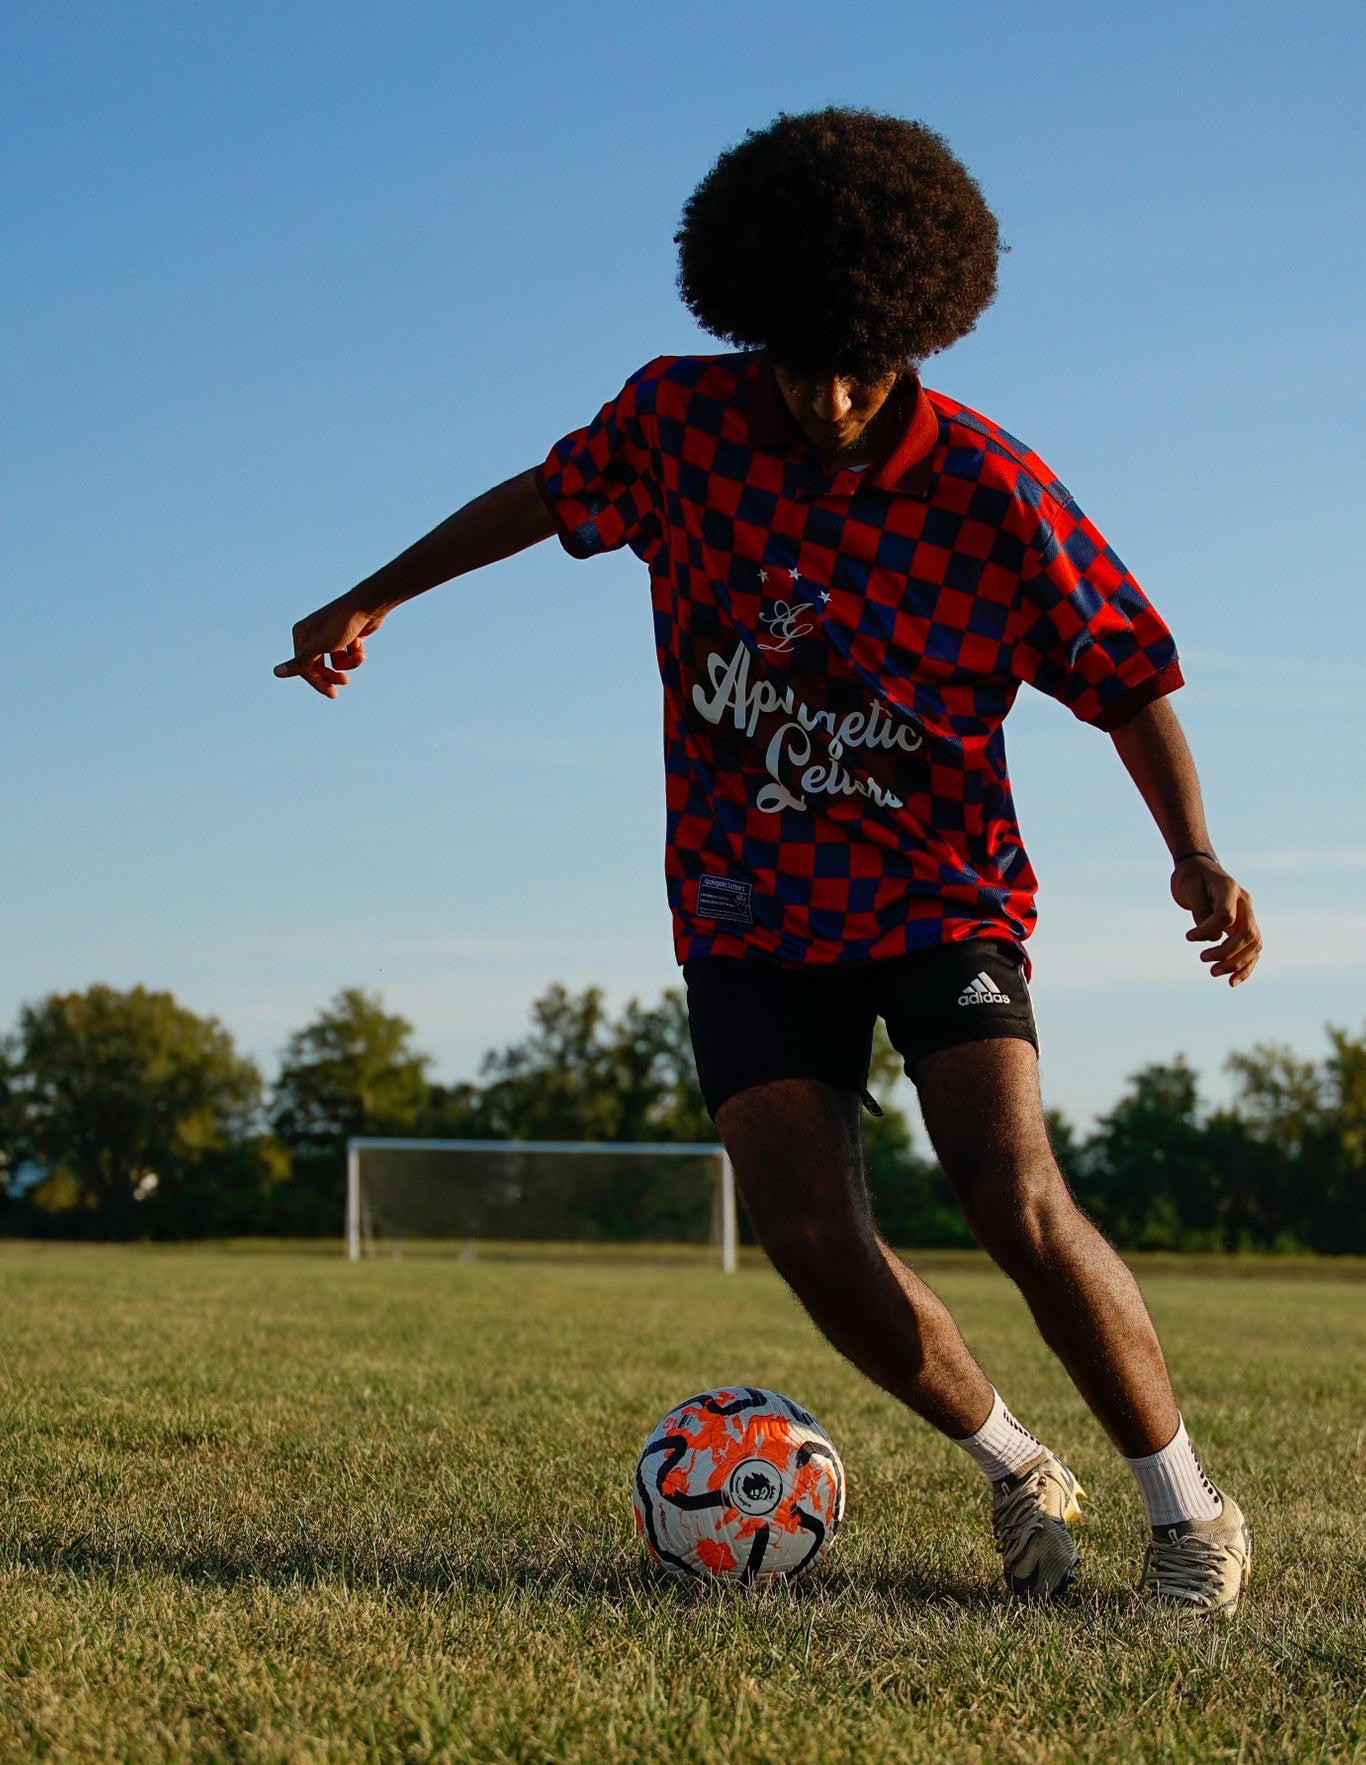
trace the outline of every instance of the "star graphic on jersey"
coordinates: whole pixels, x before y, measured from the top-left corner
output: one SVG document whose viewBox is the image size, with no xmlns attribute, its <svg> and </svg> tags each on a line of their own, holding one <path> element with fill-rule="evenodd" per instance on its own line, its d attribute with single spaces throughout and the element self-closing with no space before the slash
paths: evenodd
<svg viewBox="0 0 1366 1765">
<path fill-rule="evenodd" d="M 809 603 L 815 605 L 824 606 L 829 600 L 829 591 L 821 589 L 808 580 L 802 590 Z M 793 589 L 796 590 L 803 580 L 798 572 L 793 571 L 791 577 Z"/>
</svg>

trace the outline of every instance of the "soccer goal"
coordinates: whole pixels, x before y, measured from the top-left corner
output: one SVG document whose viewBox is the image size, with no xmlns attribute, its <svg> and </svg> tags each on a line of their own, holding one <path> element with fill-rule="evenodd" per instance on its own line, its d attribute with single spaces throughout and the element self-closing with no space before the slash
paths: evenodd
<svg viewBox="0 0 1366 1765">
<path fill-rule="evenodd" d="M 345 1240 L 349 1260 L 410 1244 L 474 1255 L 478 1244 L 712 1245 L 725 1272 L 736 1271 L 737 1229 L 733 1168 L 721 1144 L 436 1140 L 375 1137 L 348 1140 Z"/>
</svg>

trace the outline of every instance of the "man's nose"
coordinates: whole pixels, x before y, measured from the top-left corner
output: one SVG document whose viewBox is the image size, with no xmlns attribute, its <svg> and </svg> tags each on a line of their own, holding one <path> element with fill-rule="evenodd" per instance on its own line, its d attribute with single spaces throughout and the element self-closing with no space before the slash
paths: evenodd
<svg viewBox="0 0 1366 1765">
<path fill-rule="evenodd" d="M 823 421 L 839 421 L 848 416 L 852 408 L 852 401 L 849 382 L 842 377 L 832 376 L 816 383 L 813 396 L 813 407 L 816 415 Z"/>
</svg>

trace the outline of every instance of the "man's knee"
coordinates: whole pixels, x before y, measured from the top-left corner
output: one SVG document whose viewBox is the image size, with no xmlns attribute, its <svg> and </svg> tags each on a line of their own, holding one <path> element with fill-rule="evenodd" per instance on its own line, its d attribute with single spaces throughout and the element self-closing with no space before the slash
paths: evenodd
<svg viewBox="0 0 1366 1765">
<path fill-rule="evenodd" d="M 867 1209 L 843 1207 L 817 1209 L 785 1207 L 781 1203 L 766 1210 L 763 1218 L 751 1218 L 758 1237 L 775 1268 L 798 1292 L 849 1281 L 877 1253 L 875 1227 Z"/>
<path fill-rule="evenodd" d="M 1057 1166 L 1051 1160 L 1025 1167 L 1007 1167 L 982 1173 L 961 1187 L 961 1199 L 968 1222 L 981 1243 L 1002 1266 L 1046 1260 L 1060 1240 L 1069 1236 L 1082 1216 Z"/>
</svg>

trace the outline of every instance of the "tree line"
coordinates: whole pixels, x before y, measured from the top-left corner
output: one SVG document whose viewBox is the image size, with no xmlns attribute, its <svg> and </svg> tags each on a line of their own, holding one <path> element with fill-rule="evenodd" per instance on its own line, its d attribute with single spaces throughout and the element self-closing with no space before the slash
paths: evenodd
<svg viewBox="0 0 1366 1765">
<path fill-rule="evenodd" d="M 338 1234 L 342 1215 L 345 1142 L 349 1136 L 705 1142 L 716 1138 L 695 1081 L 682 994 L 667 990 L 653 1007 L 631 1001 L 613 1017 L 597 987 L 575 994 L 556 984 L 532 1004 L 529 1034 L 484 1056 L 477 1083 L 435 1083 L 410 1025 L 365 990 L 345 989 L 289 1040 L 272 1084 L 215 1019 L 197 1016 L 165 992 L 97 986 L 23 1006 L 15 1032 L 0 1041 L 0 1233 L 104 1238 Z M 1081 1203 L 1121 1249 L 1366 1251 L 1366 1038 L 1329 1025 L 1326 1053 L 1315 1061 L 1273 1044 L 1232 1056 L 1233 1101 L 1210 1109 L 1184 1056 L 1137 1071 L 1114 1107 L 1085 1135 L 1056 1111 L 1048 1116 L 1055 1151 Z M 871 1083 L 886 1113 L 864 1119 L 869 1186 L 884 1235 L 901 1246 L 940 1247 L 972 1242 L 941 1171 L 890 1094 L 900 1063 L 879 1031 Z"/>
</svg>

